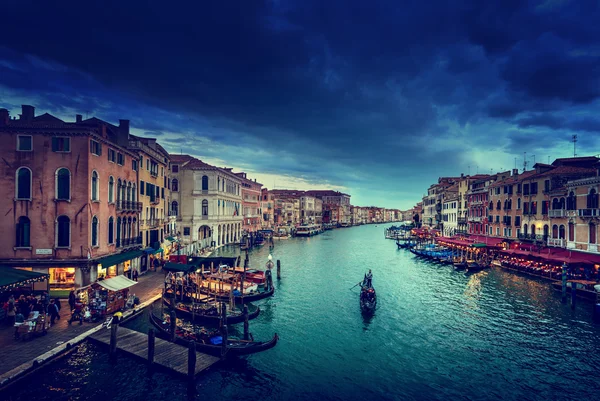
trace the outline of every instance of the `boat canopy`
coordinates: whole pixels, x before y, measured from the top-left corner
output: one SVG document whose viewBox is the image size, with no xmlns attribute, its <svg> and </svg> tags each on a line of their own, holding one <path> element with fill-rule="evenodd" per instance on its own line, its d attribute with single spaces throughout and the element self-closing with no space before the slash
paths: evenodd
<svg viewBox="0 0 600 401">
<path fill-rule="evenodd" d="M 125 289 L 139 283 L 129 279 L 122 275 L 120 275 L 115 277 L 102 280 L 97 282 L 97 284 L 111 291 L 117 291 Z"/>
</svg>

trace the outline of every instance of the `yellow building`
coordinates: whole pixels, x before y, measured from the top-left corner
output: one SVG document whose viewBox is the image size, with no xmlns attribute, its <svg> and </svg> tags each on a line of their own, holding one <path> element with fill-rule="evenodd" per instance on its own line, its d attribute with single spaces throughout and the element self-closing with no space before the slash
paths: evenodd
<svg viewBox="0 0 600 401">
<path fill-rule="evenodd" d="M 142 204 L 139 229 L 145 254 L 141 258 L 140 271 L 145 271 L 150 267 L 154 258 L 163 258 L 164 252 L 165 238 L 170 235 L 168 206 L 170 199 L 170 193 L 169 166 L 170 160 L 168 152 L 152 138 L 144 138 L 130 135 L 128 148 L 137 152 L 139 156 L 138 185 L 139 189 L 139 200 Z"/>
</svg>

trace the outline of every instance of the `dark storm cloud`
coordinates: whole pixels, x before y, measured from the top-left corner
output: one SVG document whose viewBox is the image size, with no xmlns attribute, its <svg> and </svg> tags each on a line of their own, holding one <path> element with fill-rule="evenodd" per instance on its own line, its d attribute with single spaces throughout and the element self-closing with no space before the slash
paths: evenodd
<svg viewBox="0 0 600 401">
<path fill-rule="evenodd" d="M 44 91 L 45 108 L 100 111 L 113 120 L 131 115 L 132 124 L 174 147 L 184 144 L 212 157 L 219 157 L 219 144 L 236 148 L 242 164 L 250 163 L 251 156 L 241 148 L 253 146 L 272 155 L 286 154 L 286 160 L 254 157 L 256 170 L 337 178 L 340 185 L 357 185 L 366 193 L 397 177 L 411 177 L 418 165 L 422 179 L 404 182 L 419 197 L 423 189 L 439 175 L 459 173 L 478 152 L 495 148 L 522 153 L 521 146 L 534 146 L 536 134 L 562 141 L 564 130 L 597 132 L 598 122 L 589 116 L 573 118 L 569 111 L 588 111 L 597 104 L 600 93 L 600 14 L 597 0 L 407 2 L 387 1 L 250 1 L 208 2 L 118 1 L 86 2 L 63 0 L 60 8 L 48 1 L 21 0 L 4 3 L 0 37 L 0 84 L 13 89 Z M 465 140 L 472 144 L 465 154 Z M 193 138 L 209 138 L 207 144 Z M 182 133 L 177 139 L 167 133 Z"/>
</svg>

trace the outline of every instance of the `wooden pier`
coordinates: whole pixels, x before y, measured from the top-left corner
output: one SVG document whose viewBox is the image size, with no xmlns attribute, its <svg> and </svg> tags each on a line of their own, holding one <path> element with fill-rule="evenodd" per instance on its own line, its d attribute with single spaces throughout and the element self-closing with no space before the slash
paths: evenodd
<svg viewBox="0 0 600 401">
<path fill-rule="evenodd" d="M 172 371 L 185 375 L 189 377 L 191 372 L 188 372 L 188 357 L 189 349 L 174 343 L 155 338 L 152 359 L 154 364 Z M 122 327 L 118 327 L 116 345 L 118 349 L 128 354 L 147 360 L 149 356 L 149 336 L 145 334 L 129 329 Z M 220 358 L 198 352 L 196 352 L 194 375 L 195 376 L 209 368 L 221 360 Z M 102 329 L 89 337 L 92 340 L 110 346 L 111 340 L 111 329 Z"/>
</svg>

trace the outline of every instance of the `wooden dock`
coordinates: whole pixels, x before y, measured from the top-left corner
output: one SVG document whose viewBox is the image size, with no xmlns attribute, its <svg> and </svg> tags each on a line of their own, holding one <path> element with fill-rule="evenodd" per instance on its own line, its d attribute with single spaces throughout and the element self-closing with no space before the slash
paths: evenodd
<svg viewBox="0 0 600 401">
<path fill-rule="evenodd" d="M 188 348 L 157 338 L 155 340 L 154 363 L 155 364 L 167 369 L 188 376 Z M 148 335 L 123 327 L 118 327 L 117 334 L 117 348 L 126 353 L 147 360 L 148 358 Z M 217 357 L 197 352 L 196 353 L 195 375 L 201 373 L 221 360 Z M 100 343 L 110 346 L 111 329 L 102 329 L 89 337 L 89 338 Z"/>
</svg>

